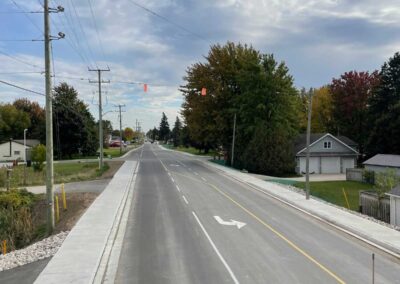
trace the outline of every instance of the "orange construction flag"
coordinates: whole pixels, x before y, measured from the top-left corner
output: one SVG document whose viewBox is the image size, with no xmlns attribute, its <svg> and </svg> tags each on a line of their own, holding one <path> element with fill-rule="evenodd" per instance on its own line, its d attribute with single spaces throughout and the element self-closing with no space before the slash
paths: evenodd
<svg viewBox="0 0 400 284">
<path fill-rule="evenodd" d="M 201 91 L 201 95 L 204 96 L 206 96 L 206 88 L 203 87 Z"/>
<path fill-rule="evenodd" d="M 147 92 L 147 84 L 144 84 L 143 88 L 144 86 L 144 92 Z"/>
</svg>

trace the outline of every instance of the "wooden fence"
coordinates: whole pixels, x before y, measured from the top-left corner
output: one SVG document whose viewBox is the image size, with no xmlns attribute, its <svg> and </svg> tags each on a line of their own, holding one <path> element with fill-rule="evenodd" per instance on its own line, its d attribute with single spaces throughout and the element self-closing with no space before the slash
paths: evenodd
<svg viewBox="0 0 400 284">
<path fill-rule="evenodd" d="M 363 169 L 353 168 L 347 168 L 346 171 L 346 180 L 349 181 L 358 181 L 363 182 Z"/>
<path fill-rule="evenodd" d="M 359 204 L 361 213 L 375 218 L 376 219 L 389 223 L 390 223 L 390 201 L 389 197 L 385 196 L 381 201 L 380 206 L 378 206 L 378 197 L 375 192 L 367 191 L 363 191 L 359 193 Z"/>
</svg>

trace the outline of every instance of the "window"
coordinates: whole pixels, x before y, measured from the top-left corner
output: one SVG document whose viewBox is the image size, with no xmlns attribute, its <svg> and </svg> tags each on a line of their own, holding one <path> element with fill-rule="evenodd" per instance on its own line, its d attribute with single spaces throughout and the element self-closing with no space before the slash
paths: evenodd
<svg viewBox="0 0 400 284">
<path fill-rule="evenodd" d="M 325 141 L 324 144 L 324 149 L 331 149 L 332 148 L 332 144 L 331 141 Z"/>
<path fill-rule="evenodd" d="M 20 151 L 14 151 L 14 155 L 20 155 Z"/>
</svg>

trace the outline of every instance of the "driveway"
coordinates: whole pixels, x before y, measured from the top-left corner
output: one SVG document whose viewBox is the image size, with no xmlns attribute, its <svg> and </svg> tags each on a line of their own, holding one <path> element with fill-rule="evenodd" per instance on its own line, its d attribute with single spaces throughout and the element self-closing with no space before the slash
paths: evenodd
<svg viewBox="0 0 400 284">
<path fill-rule="evenodd" d="M 309 179 L 310 177 L 310 181 L 345 181 L 346 179 L 346 174 L 310 174 Z M 265 180 L 275 180 L 280 179 L 278 180 L 296 181 L 305 182 L 306 177 L 305 176 L 299 177 L 294 177 L 288 178 L 276 177 L 263 175 L 253 174 L 249 174 L 260 179 Z"/>
</svg>

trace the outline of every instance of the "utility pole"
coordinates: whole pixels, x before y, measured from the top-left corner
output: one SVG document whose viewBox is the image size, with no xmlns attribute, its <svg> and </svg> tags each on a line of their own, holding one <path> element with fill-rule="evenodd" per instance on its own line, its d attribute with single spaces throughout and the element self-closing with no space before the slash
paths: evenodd
<svg viewBox="0 0 400 284">
<path fill-rule="evenodd" d="M 231 165 L 233 168 L 234 158 L 234 152 L 235 140 L 236 124 L 236 114 L 235 112 L 234 117 L 233 131 L 232 146 L 231 161 Z"/>
<path fill-rule="evenodd" d="M 99 146 L 100 150 L 99 159 L 99 169 L 103 169 L 103 144 L 104 140 L 103 136 L 102 115 L 102 101 L 101 84 L 104 83 L 110 83 L 110 81 L 102 81 L 101 78 L 101 72 L 111 71 L 110 70 L 109 68 L 105 69 L 92 69 L 88 68 L 88 71 L 96 71 L 98 74 L 98 79 L 97 81 L 93 80 L 89 80 L 89 83 L 98 83 L 99 101 Z"/>
<path fill-rule="evenodd" d="M 119 112 L 120 128 L 120 154 L 122 154 L 122 112 L 121 108 L 125 106 L 126 105 L 117 105 L 115 106 L 119 108 Z"/>
<path fill-rule="evenodd" d="M 54 197 L 53 186 L 54 181 L 53 170 L 53 133 L 52 110 L 52 93 L 50 59 L 50 41 L 54 39 L 60 39 L 65 37 L 64 33 L 58 32 L 59 37 L 52 37 L 50 34 L 50 21 L 49 12 L 54 12 L 56 13 L 65 11 L 63 7 L 59 6 L 56 8 L 49 8 L 48 0 L 44 0 L 44 44 L 45 66 L 45 84 L 46 106 L 46 110 L 45 114 L 46 118 L 46 187 L 47 209 L 47 234 L 50 235 L 53 231 L 55 226 L 54 219 L 54 212 L 53 201 Z"/>
<path fill-rule="evenodd" d="M 310 151 L 309 151 L 311 127 L 311 123 L 312 105 L 312 94 L 313 90 L 310 89 L 308 93 L 308 114 L 307 129 L 306 148 L 306 199 L 308 200 L 310 197 L 310 193 L 309 174 L 309 165 Z"/>
</svg>

